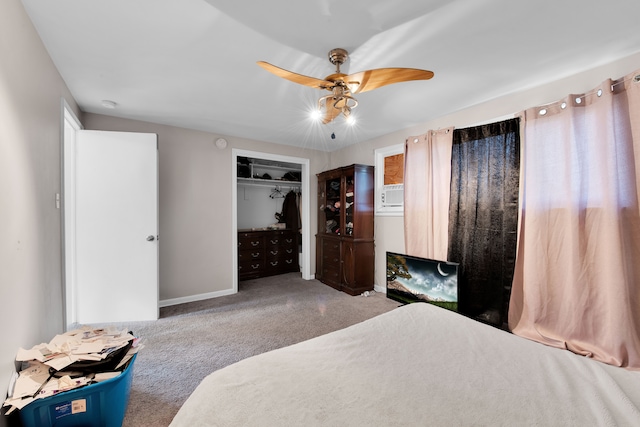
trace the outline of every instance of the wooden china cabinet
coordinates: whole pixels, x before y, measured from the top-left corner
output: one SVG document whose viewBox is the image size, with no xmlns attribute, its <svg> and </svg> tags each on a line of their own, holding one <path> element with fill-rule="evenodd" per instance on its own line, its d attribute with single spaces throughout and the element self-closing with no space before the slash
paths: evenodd
<svg viewBox="0 0 640 427">
<path fill-rule="evenodd" d="M 352 295 L 357 295 L 374 288 L 374 167 L 370 166 L 354 164 L 318 174 L 318 231 L 316 235 L 316 278 L 327 285 Z"/>
</svg>

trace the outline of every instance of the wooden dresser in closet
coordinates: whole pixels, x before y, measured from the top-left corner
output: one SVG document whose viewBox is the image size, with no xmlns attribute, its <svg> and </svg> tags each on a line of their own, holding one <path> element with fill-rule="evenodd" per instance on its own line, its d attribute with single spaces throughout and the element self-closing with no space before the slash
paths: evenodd
<svg viewBox="0 0 640 427">
<path fill-rule="evenodd" d="M 299 271 L 298 254 L 298 232 L 290 229 L 280 230 L 238 230 L 238 270 L 239 280 L 245 280 Z"/>
</svg>

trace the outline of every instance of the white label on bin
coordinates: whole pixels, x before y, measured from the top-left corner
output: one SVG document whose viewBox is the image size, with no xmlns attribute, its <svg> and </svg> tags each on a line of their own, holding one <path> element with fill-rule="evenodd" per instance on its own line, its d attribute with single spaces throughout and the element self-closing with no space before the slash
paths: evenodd
<svg viewBox="0 0 640 427">
<path fill-rule="evenodd" d="M 56 405 L 50 408 L 53 412 L 53 415 L 56 420 L 65 416 L 71 415 L 72 405 L 70 402 L 63 402 L 61 403 Z"/>
<path fill-rule="evenodd" d="M 80 399 L 72 401 L 72 414 L 82 413 L 86 412 L 86 399 Z"/>
</svg>

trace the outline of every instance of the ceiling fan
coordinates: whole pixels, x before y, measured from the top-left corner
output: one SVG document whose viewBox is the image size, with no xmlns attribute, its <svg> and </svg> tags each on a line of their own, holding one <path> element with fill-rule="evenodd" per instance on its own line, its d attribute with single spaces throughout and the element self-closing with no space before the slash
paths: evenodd
<svg viewBox="0 0 640 427">
<path fill-rule="evenodd" d="M 324 124 L 331 122 L 341 113 L 348 120 L 351 115 L 351 110 L 357 106 L 359 102 L 351 95 L 372 90 L 390 84 L 408 81 L 431 79 L 434 75 L 433 71 L 409 68 L 388 68 L 374 69 L 355 73 L 348 75 L 341 73 L 340 66 L 348 59 L 348 53 L 345 49 L 337 48 L 329 51 L 329 61 L 336 66 L 336 72 L 322 79 L 302 75 L 286 70 L 263 61 L 257 61 L 258 65 L 277 76 L 299 84 L 315 88 L 328 90 L 332 94 L 321 97 L 318 101 L 318 109 L 322 115 L 322 120 Z"/>
</svg>

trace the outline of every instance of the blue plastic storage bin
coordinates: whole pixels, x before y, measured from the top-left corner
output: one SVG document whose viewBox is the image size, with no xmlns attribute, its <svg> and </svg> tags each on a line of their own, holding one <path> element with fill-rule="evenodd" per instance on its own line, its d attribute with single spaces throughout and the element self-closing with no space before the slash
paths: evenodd
<svg viewBox="0 0 640 427">
<path fill-rule="evenodd" d="M 125 370 L 118 376 L 105 381 L 34 401 L 20 410 L 20 417 L 24 427 L 86 427 L 121 427 L 123 422 L 129 398 L 133 374 L 133 366 L 137 355 L 134 355 Z"/>
</svg>

